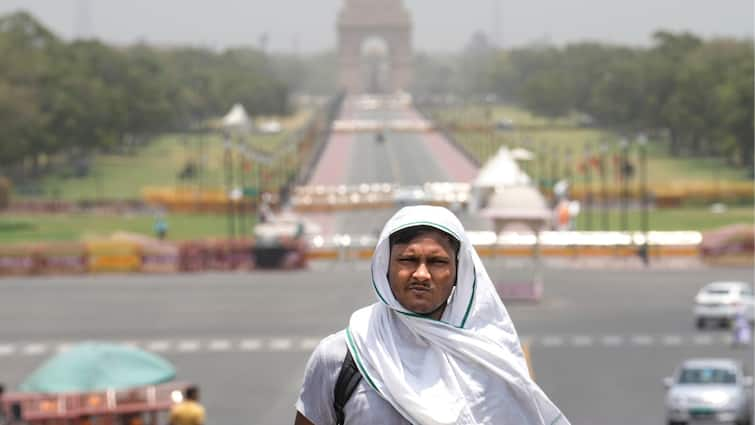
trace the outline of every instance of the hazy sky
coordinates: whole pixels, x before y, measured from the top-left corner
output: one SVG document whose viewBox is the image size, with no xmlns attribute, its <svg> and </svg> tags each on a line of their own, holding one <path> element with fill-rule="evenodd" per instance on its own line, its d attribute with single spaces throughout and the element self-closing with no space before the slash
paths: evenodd
<svg viewBox="0 0 755 425">
<path fill-rule="evenodd" d="M 426 50 L 456 50 L 462 47 L 474 31 L 483 30 L 505 47 L 543 40 L 559 43 L 586 40 L 600 40 L 623 44 L 648 45 L 650 34 L 657 29 L 688 30 L 705 37 L 720 36 L 753 37 L 753 0 L 403 0 L 414 19 L 413 42 L 416 48 Z M 219 48 L 240 45 L 257 44 L 261 34 L 268 33 L 270 49 L 292 51 L 298 45 L 300 51 L 310 52 L 334 47 L 336 38 L 335 26 L 336 16 L 344 0 L 31 0 L 0 0 L 0 14 L 25 8 L 65 39 L 79 34 L 93 35 L 108 42 L 127 44 L 140 40 L 168 44 L 191 44 Z M 500 12 L 496 20 L 496 7 Z"/>
</svg>

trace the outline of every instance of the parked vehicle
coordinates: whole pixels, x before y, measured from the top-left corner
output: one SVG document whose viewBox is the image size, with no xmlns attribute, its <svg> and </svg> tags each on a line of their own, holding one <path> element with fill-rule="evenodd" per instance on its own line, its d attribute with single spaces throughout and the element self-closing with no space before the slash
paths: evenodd
<svg viewBox="0 0 755 425">
<path fill-rule="evenodd" d="M 742 311 L 745 316 L 752 322 L 755 318 L 755 300 L 752 287 L 749 283 L 720 281 L 710 283 L 703 287 L 695 297 L 694 313 L 696 325 L 698 329 L 705 327 L 706 323 L 711 321 L 728 326 L 732 324 L 738 312 Z"/>
<path fill-rule="evenodd" d="M 752 376 L 745 376 L 742 365 L 739 361 L 722 358 L 711 358 L 709 359 L 688 359 L 679 366 L 671 377 L 664 378 L 664 385 L 668 388 L 665 402 L 667 424 L 672 425 L 686 424 L 690 422 L 749 424 L 752 413 L 752 392 L 753 380 Z"/>
</svg>

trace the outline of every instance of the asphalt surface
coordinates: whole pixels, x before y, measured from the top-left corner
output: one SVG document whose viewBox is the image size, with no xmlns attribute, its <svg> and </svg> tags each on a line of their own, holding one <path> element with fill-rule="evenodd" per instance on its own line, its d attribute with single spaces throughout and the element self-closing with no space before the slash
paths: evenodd
<svg viewBox="0 0 755 425">
<path fill-rule="evenodd" d="M 352 310 L 374 301 L 368 279 L 368 263 L 347 264 L 322 263 L 304 272 L 151 276 L 110 276 L 54 278 L 8 278 L 0 280 L 0 380 L 11 389 L 63 345 L 86 340 L 102 340 L 130 343 L 162 355 L 176 365 L 179 379 L 199 383 L 211 423 L 272 425 L 292 423 L 295 402 L 305 363 L 318 339 L 345 326 Z M 508 303 L 508 308 L 521 337 L 529 346 L 536 380 L 575 424 L 657 424 L 663 422 L 663 377 L 669 375 L 676 364 L 687 357 L 720 356 L 741 358 L 752 372 L 752 350 L 730 348 L 728 330 L 695 330 L 691 313 L 691 301 L 699 286 L 716 279 L 752 279 L 749 269 L 701 269 L 689 270 L 604 270 L 546 269 L 545 296 L 539 303 Z M 498 281 L 514 278 L 527 271 L 489 263 L 491 275 Z"/>
<path fill-rule="evenodd" d="M 430 133 L 386 131 L 384 142 L 377 142 L 374 132 L 357 132 L 333 136 L 334 143 L 321 158 L 310 184 L 333 184 L 333 179 L 323 176 L 342 175 L 341 184 L 354 185 L 364 183 L 394 183 L 403 186 L 420 186 L 428 182 L 471 182 L 475 174 L 467 171 L 475 166 L 459 152 L 448 148 L 448 142 L 438 133 Z M 354 234 L 377 233 L 392 214 L 402 206 L 398 205 L 392 208 L 363 211 L 339 212 L 323 217 L 321 213 L 307 217 L 320 224 L 326 234 L 339 233 Z M 356 111 L 352 109 L 342 113 L 339 119 L 403 120 L 416 117 L 418 113 L 409 109 Z M 464 211 L 456 211 L 467 230 L 492 230 L 492 222 Z"/>
</svg>

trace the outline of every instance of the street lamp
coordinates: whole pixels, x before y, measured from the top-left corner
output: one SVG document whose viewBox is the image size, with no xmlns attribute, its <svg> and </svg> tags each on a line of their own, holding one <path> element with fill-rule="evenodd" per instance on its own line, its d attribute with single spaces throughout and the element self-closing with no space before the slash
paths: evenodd
<svg viewBox="0 0 755 425">
<path fill-rule="evenodd" d="M 224 135 L 224 166 L 226 193 L 228 200 L 226 205 L 227 209 L 228 239 L 233 239 L 235 237 L 234 201 L 231 196 L 231 193 L 234 179 L 233 172 L 233 166 L 232 145 L 231 136 L 226 132 Z"/>
<path fill-rule="evenodd" d="M 621 191 L 620 200 L 620 210 L 621 230 L 625 232 L 628 231 L 628 204 L 627 206 L 628 198 L 628 180 L 627 167 L 628 159 L 629 141 L 623 138 L 620 142 L 619 174 Z"/>
<path fill-rule="evenodd" d="M 603 143 L 600 147 L 599 170 L 599 177 L 601 182 L 602 214 L 602 221 L 601 226 L 604 231 L 610 231 L 610 222 L 608 212 L 608 197 L 606 185 L 606 168 L 605 157 L 608 151 L 608 147 L 606 143 Z"/>
<path fill-rule="evenodd" d="M 647 183 L 648 179 L 647 160 L 647 146 L 648 140 L 644 133 L 641 133 L 637 138 L 637 143 L 640 150 L 640 169 L 641 191 L 641 228 L 644 235 L 642 247 L 640 247 L 639 254 L 643 262 L 646 266 L 649 265 L 649 234 L 648 187 Z"/>
<path fill-rule="evenodd" d="M 585 226 L 587 231 L 592 231 L 592 213 L 593 215 L 592 207 L 593 197 L 592 190 L 592 183 L 591 178 L 592 174 L 591 170 L 592 166 L 592 161 L 590 148 L 590 144 L 584 144 L 584 158 L 582 164 L 582 168 L 584 172 L 585 214 Z"/>
</svg>

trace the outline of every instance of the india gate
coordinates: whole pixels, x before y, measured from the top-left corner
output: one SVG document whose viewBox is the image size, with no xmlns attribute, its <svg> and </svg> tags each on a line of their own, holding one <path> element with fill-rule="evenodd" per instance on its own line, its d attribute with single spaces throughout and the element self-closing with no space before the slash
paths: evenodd
<svg viewBox="0 0 755 425">
<path fill-rule="evenodd" d="M 337 25 L 338 36 L 339 82 L 340 88 L 352 94 L 373 93 L 394 93 L 400 90 L 407 90 L 412 77 L 411 18 L 401 0 L 345 0 L 344 6 L 339 15 Z"/>
</svg>

